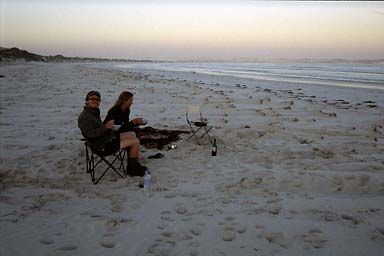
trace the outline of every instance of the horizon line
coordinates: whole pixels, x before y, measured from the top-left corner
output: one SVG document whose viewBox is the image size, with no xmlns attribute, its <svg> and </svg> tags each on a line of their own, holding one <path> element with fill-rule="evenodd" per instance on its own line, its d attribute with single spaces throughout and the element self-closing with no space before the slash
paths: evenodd
<svg viewBox="0 0 384 256">
<path fill-rule="evenodd" d="M 78 56 L 66 56 L 60 53 L 52 55 L 46 55 L 34 52 L 16 47 L 6 47 L 0 46 L 0 49 L 10 49 L 14 48 L 34 54 L 36 54 L 45 57 L 50 57 L 61 56 L 65 58 L 82 59 L 95 59 L 115 61 L 137 61 L 160 62 L 264 62 L 269 61 L 284 62 L 288 61 L 317 62 L 384 62 L 384 57 L 372 58 L 317 58 L 309 57 L 287 58 L 281 57 L 283 58 L 270 57 L 272 58 L 260 57 L 242 57 L 220 58 L 200 57 L 192 58 L 188 57 L 184 58 L 183 57 L 175 58 L 163 58 L 159 59 L 153 58 L 146 58 L 140 59 L 134 58 L 130 58 L 122 57 L 124 58 L 114 57 L 100 57 L 92 56 L 94 57 L 86 56 L 82 57 Z"/>
</svg>

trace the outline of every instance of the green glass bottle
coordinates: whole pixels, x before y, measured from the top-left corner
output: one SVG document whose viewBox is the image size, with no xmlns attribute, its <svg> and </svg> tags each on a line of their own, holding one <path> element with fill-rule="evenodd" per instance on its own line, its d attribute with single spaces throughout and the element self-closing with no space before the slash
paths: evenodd
<svg viewBox="0 0 384 256">
<path fill-rule="evenodd" d="M 215 138 L 212 146 L 212 156 L 216 156 L 217 154 L 217 147 L 216 140 Z"/>
</svg>

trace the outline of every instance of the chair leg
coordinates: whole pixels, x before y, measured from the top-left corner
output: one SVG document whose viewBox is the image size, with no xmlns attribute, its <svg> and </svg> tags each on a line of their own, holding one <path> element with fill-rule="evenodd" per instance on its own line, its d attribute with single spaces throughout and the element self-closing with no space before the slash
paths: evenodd
<svg viewBox="0 0 384 256">
<path fill-rule="evenodd" d="M 97 184 L 104 176 L 109 170 L 110 169 L 111 169 L 116 173 L 122 178 L 124 178 L 124 177 L 113 165 L 118 159 L 119 161 L 119 156 L 116 156 L 112 162 L 113 163 L 108 162 L 104 157 L 100 156 L 99 156 L 101 160 L 107 164 L 108 166 L 108 167 L 103 173 L 94 183 L 95 184 Z"/>
<path fill-rule="evenodd" d="M 91 153 L 91 161 L 90 163 L 91 167 L 90 169 L 91 179 L 94 184 L 96 184 L 95 181 L 95 165 L 94 161 L 95 161 L 94 153 L 92 151 Z"/>
<path fill-rule="evenodd" d="M 203 133 L 203 135 L 199 138 L 203 138 L 206 134 L 207 135 L 211 143 L 212 143 L 212 140 L 210 134 L 209 136 L 209 131 L 214 127 L 204 127 L 205 133 Z"/>
<path fill-rule="evenodd" d="M 126 149 L 120 150 L 113 154 L 107 156 L 96 154 L 89 145 L 85 144 L 86 148 L 86 171 L 90 174 L 92 182 L 96 184 L 104 177 L 107 172 L 111 169 L 116 173 L 122 178 L 125 178 L 127 169 L 124 164 L 125 158 L 129 155 Z M 96 175 L 96 167 L 103 162 L 108 166 L 98 178 Z M 108 161 L 106 158 L 109 156 L 113 156 L 115 157 L 110 159 L 113 161 Z M 120 161 L 119 166 L 115 168 L 116 161 Z"/>
<path fill-rule="evenodd" d="M 89 163 L 90 165 L 89 153 L 88 146 L 86 146 L 86 172 L 89 173 L 90 171 L 90 167 Z"/>
<path fill-rule="evenodd" d="M 127 150 L 125 149 L 123 149 L 119 151 L 119 156 L 120 164 L 119 169 L 122 169 L 125 176 L 127 175 L 127 169 L 124 164 L 125 160 L 125 158 L 127 155 Z"/>
<path fill-rule="evenodd" d="M 196 130 L 195 130 L 191 127 L 192 132 L 193 130 L 193 134 L 188 137 L 189 140 L 191 137 L 195 137 L 195 139 L 198 145 L 201 145 L 199 139 L 199 138 L 201 139 L 205 136 L 207 135 L 210 142 L 212 143 L 212 139 L 210 135 L 209 136 L 209 131 L 214 127 L 210 127 L 205 126 L 201 127 L 200 127 Z M 204 129 L 204 134 L 203 132 L 201 136 L 197 136 L 197 133 L 201 130 Z"/>
<path fill-rule="evenodd" d="M 201 127 L 196 130 L 193 129 L 192 125 L 190 125 L 190 129 L 192 130 L 192 135 L 191 135 L 186 139 L 189 139 L 193 137 L 195 138 L 197 144 L 200 145 L 200 143 L 198 139 L 197 134 L 201 128 Z"/>
</svg>

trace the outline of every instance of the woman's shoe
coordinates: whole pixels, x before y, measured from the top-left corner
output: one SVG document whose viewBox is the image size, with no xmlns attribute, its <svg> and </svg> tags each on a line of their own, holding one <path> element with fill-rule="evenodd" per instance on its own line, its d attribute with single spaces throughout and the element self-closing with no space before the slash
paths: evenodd
<svg viewBox="0 0 384 256">
<path fill-rule="evenodd" d="M 145 166 L 140 165 L 140 164 L 137 160 L 137 158 L 128 158 L 128 161 L 127 174 L 131 177 L 137 176 L 142 177 L 144 176 L 146 171 L 147 171 L 147 167 Z"/>
</svg>

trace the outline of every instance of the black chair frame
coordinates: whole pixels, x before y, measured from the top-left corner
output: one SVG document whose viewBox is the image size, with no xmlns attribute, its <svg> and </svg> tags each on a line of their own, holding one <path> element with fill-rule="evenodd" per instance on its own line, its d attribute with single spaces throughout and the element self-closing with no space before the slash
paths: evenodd
<svg viewBox="0 0 384 256">
<path fill-rule="evenodd" d="M 115 152 L 109 152 L 96 150 L 92 148 L 90 143 L 85 142 L 86 154 L 86 169 L 87 173 L 90 173 L 92 182 L 96 184 L 102 179 L 109 170 L 113 170 L 116 173 L 122 178 L 126 178 L 125 177 L 127 170 L 127 166 L 124 166 L 125 159 L 127 156 L 127 149 L 120 149 Z M 102 163 L 106 163 L 107 167 L 100 176 L 96 177 L 96 167 Z M 117 168 L 114 166 L 115 162 L 119 162 L 119 166 Z M 113 156 L 112 161 L 108 161 L 107 157 Z"/>
<path fill-rule="evenodd" d="M 208 137 L 211 144 L 212 142 L 212 140 L 210 134 L 209 136 L 209 131 L 213 128 L 212 126 L 208 126 L 208 121 L 205 119 L 203 117 L 201 112 L 199 113 L 200 117 L 200 120 L 196 121 L 191 121 L 187 111 L 186 116 L 187 123 L 189 124 L 192 134 L 186 139 L 189 139 L 193 137 L 195 138 L 197 144 L 200 145 L 200 143 L 197 134 L 203 132 L 199 137 L 201 140 L 206 134 Z"/>
</svg>

